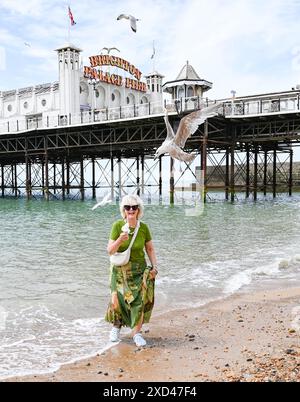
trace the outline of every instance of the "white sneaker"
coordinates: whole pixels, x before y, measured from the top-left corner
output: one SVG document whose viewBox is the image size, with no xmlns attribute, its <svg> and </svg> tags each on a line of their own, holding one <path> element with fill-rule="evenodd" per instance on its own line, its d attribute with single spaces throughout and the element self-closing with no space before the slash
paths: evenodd
<svg viewBox="0 0 300 402">
<path fill-rule="evenodd" d="M 143 347 L 147 345 L 147 344 L 146 340 L 142 337 L 141 333 L 138 333 L 133 336 L 133 339 L 137 347 Z"/>
<path fill-rule="evenodd" d="M 121 329 L 114 326 L 111 330 L 110 334 L 109 339 L 111 342 L 117 342 L 121 339 L 119 337 Z"/>
</svg>

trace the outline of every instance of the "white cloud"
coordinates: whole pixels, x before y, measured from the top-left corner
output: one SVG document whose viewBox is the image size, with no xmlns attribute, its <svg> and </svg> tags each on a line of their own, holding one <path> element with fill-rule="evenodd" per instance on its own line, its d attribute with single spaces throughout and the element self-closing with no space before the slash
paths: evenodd
<svg viewBox="0 0 300 402">
<path fill-rule="evenodd" d="M 175 78 L 188 59 L 200 76 L 214 83 L 214 88 L 208 95 L 212 97 L 227 97 L 231 89 L 236 89 L 238 94 L 245 94 L 288 89 L 300 81 L 300 74 L 297 68 L 299 56 L 295 49 L 300 48 L 299 29 L 300 4 L 298 0 L 267 0 L 263 2 L 256 0 L 121 0 L 107 2 L 103 0 L 87 0 L 83 2 L 70 1 L 76 24 L 71 30 L 71 41 L 83 49 L 83 58 L 87 62 L 89 56 L 98 52 L 103 46 L 117 46 L 121 51 L 120 56 L 129 60 L 145 73 L 151 72 L 152 41 L 155 40 L 156 52 L 155 66 L 169 81 Z M 11 46 L 7 63 L 6 77 L 0 78 L 0 87 L 6 82 L 13 82 L 14 64 L 18 64 L 21 54 L 25 75 L 34 63 L 36 71 L 41 71 L 32 78 L 47 82 L 58 78 L 58 74 L 54 49 L 64 43 L 68 38 L 68 26 L 67 3 L 56 0 L 21 0 L 0 0 L 0 10 L 5 12 L 9 22 L 0 29 L 0 45 Z M 127 20 L 117 21 L 117 15 L 123 12 L 132 14 L 139 18 L 137 34 L 132 32 Z M 24 42 L 30 42 L 31 48 L 24 49 Z M 24 81 L 28 82 L 29 77 L 24 76 Z"/>
</svg>

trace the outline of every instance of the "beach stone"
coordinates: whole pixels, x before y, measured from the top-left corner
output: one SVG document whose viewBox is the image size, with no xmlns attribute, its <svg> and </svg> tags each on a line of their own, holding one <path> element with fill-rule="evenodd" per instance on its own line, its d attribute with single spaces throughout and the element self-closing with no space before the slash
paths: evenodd
<svg viewBox="0 0 300 402">
<path fill-rule="evenodd" d="M 123 373 L 125 371 L 121 368 L 119 368 L 119 372 Z"/>
</svg>

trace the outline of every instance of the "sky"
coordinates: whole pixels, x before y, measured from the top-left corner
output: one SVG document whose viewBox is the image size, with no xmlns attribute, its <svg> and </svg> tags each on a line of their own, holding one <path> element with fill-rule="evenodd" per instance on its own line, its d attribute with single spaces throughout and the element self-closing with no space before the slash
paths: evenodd
<svg viewBox="0 0 300 402">
<path fill-rule="evenodd" d="M 166 77 L 164 81 L 174 80 L 188 59 L 200 77 L 213 83 L 213 89 L 206 95 L 212 99 L 229 97 L 232 90 L 236 90 L 238 96 L 288 90 L 300 83 L 300 0 L 215 0 L 97 0 L 73 1 L 68 2 L 55 0 L 0 0 L 0 90 L 7 90 L 51 82 L 58 80 L 57 56 L 54 50 L 68 41 L 68 5 L 70 5 L 76 24 L 71 29 L 71 42 L 82 49 L 83 65 L 89 65 L 88 57 L 99 53 L 103 47 L 116 47 L 121 51 L 118 55 L 136 66 L 144 75 L 153 71 L 153 67 Z M 131 14 L 140 19 L 136 33 L 131 31 L 128 20 L 117 21 L 117 16 L 121 13 Z M 155 44 L 155 66 L 151 58 L 153 51 L 153 40 Z"/>
</svg>

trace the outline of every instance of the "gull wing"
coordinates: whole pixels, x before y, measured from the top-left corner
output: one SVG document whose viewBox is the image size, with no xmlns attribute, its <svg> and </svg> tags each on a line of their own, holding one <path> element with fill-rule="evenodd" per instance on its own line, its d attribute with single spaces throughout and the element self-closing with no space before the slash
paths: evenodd
<svg viewBox="0 0 300 402">
<path fill-rule="evenodd" d="M 122 18 L 129 19 L 129 16 L 124 14 L 120 14 L 117 18 L 117 20 L 124 19 Z"/>
<path fill-rule="evenodd" d="M 195 155 L 184 152 L 183 150 L 178 147 L 172 147 L 169 151 L 170 156 L 174 159 L 178 159 L 177 160 L 189 163 L 193 162 L 196 157 Z"/>
<path fill-rule="evenodd" d="M 189 114 L 181 119 L 174 141 L 176 145 L 183 148 L 187 140 L 191 135 L 195 133 L 199 126 L 201 125 L 209 118 L 217 115 L 220 104 L 214 104 L 197 111 Z"/>
<path fill-rule="evenodd" d="M 121 51 L 119 49 L 115 47 L 111 47 L 110 49 L 109 47 L 109 51 L 114 50 L 115 50 L 119 52 Z"/>
<path fill-rule="evenodd" d="M 135 33 L 137 31 L 136 18 L 132 16 L 129 16 L 131 28 Z"/>
<path fill-rule="evenodd" d="M 164 117 L 164 120 L 166 125 L 167 133 L 167 138 L 165 139 L 169 140 L 173 140 L 175 138 L 175 134 L 171 125 L 169 121 L 167 111 L 166 112 L 166 113 Z"/>
</svg>

